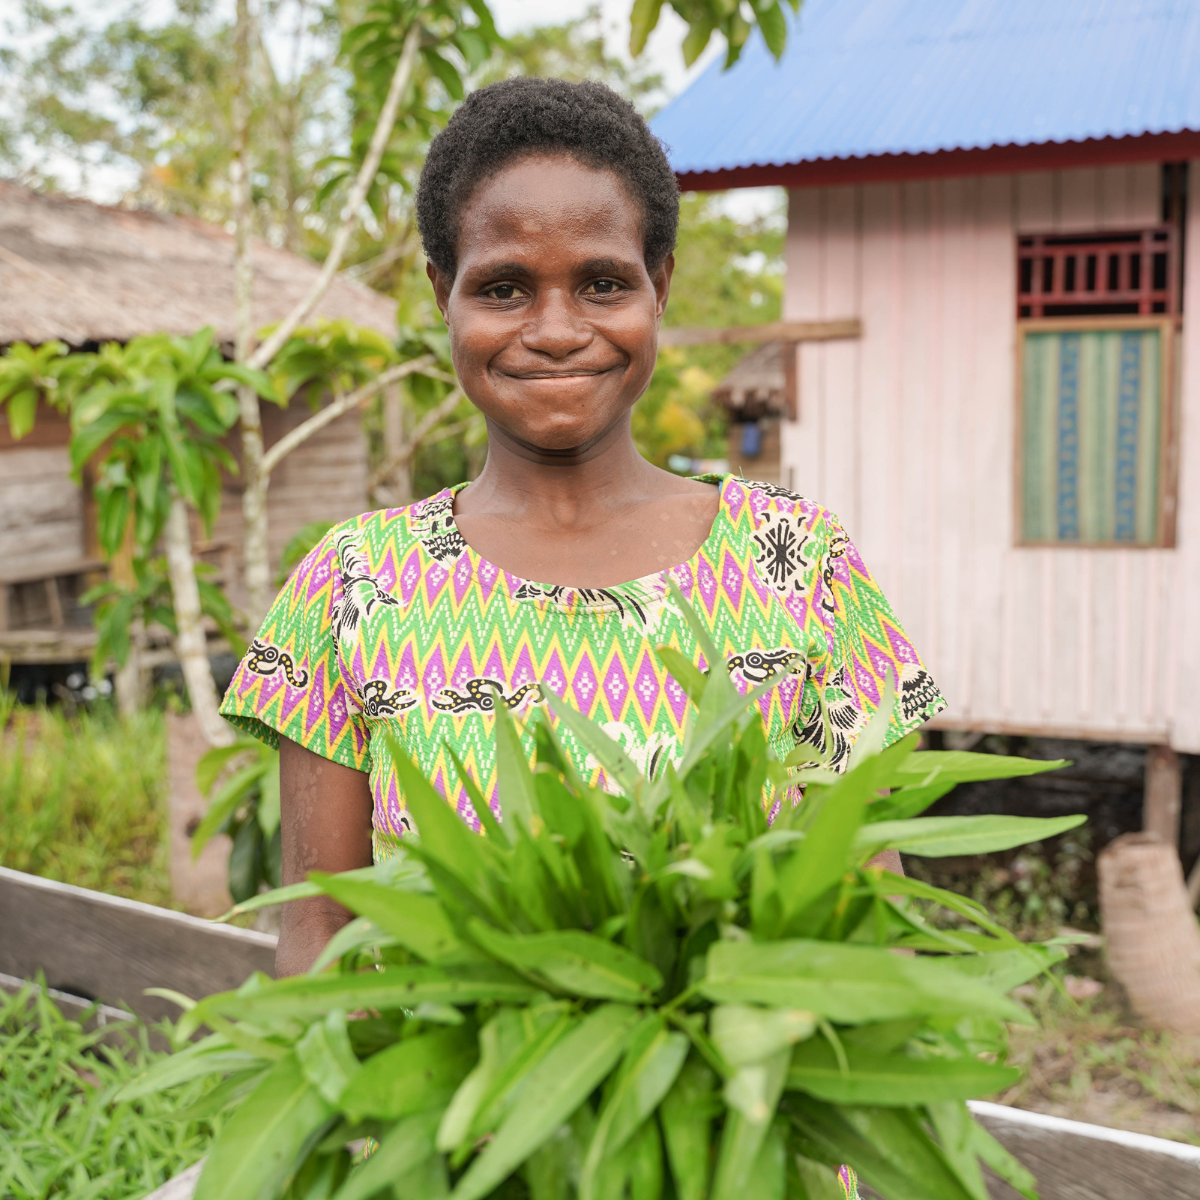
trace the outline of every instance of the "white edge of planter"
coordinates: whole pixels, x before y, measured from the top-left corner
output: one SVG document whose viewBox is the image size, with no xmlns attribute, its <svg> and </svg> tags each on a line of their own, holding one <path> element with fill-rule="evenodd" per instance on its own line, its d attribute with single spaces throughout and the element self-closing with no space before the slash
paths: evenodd
<svg viewBox="0 0 1200 1200">
<path fill-rule="evenodd" d="M 1200 1148 L 1147 1135 L 1103 1127 L 982 1101 L 968 1101 L 972 1114 L 1032 1129 L 1090 1138 L 1126 1147 L 1174 1157 L 1200 1167 Z M 203 1166 L 203 1159 L 147 1196 L 143 1200 L 191 1200 Z"/>
<path fill-rule="evenodd" d="M 32 980 L 24 980 L 0 972 L 0 989 L 14 995 L 26 987 L 30 987 L 39 992 L 43 992 L 52 999 L 61 1002 L 74 1009 L 83 1010 L 94 1008 L 97 1024 L 103 1026 L 113 1021 L 122 1022 L 134 1022 L 138 1019 L 133 1013 L 105 1004 L 92 1001 L 55 988 L 43 987 Z"/>
<path fill-rule="evenodd" d="M 151 916 L 195 928 L 202 928 L 209 933 L 274 949 L 278 941 L 276 936 L 253 930 L 243 929 L 161 907 L 55 881 L 0 866 L 0 880 L 6 879 L 30 888 L 37 888 L 86 902 L 99 907 L 109 907 Z"/>
<path fill-rule="evenodd" d="M 1042 1131 L 1068 1134 L 1176 1158 L 1200 1168 L 1200 1147 L 1143 1134 L 1100 1126 L 982 1101 L 969 1101 L 968 1106 L 974 1115 Z"/>
</svg>

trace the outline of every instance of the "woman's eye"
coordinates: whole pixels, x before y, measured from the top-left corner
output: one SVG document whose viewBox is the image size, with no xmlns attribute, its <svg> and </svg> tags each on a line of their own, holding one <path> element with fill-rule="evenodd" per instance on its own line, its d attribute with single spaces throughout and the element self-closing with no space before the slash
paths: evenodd
<svg viewBox="0 0 1200 1200">
<path fill-rule="evenodd" d="M 494 285 L 487 289 L 484 294 L 489 297 L 501 301 L 508 301 L 516 298 L 521 294 L 518 288 L 512 284 L 503 283 Z"/>
</svg>

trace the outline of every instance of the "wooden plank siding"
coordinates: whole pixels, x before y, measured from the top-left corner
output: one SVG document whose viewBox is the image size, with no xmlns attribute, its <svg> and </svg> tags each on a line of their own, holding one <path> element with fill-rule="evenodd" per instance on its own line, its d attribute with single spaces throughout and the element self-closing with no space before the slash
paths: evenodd
<svg viewBox="0 0 1200 1200">
<path fill-rule="evenodd" d="M 946 727 L 1054 733 L 1083 737 L 1166 742 L 1183 751 L 1200 752 L 1200 706 L 1193 681 L 1200 677 L 1200 447 L 1200 320 L 1186 325 L 1181 340 L 1184 403 L 1176 548 L 1016 547 L 1015 456 L 1016 387 L 1015 246 L 1017 234 L 1133 228 L 1160 222 L 1158 164 L 795 190 L 790 195 L 784 319 L 801 321 L 861 316 L 864 334 L 859 341 L 799 346 L 799 419 L 783 429 L 783 479 L 840 515 L 951 702 Z M 1200 310 L 1200 204 L 1192 203 L 1186 277 Z"/>
</svg>

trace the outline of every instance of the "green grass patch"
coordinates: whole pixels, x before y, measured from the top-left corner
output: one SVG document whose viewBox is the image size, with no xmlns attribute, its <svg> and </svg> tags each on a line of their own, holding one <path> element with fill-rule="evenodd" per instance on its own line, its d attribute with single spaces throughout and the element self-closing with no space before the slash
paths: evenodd
<svg viewBox="0 0 1200 1200">
<path fill-rule="evenodd" d="M 167 850 L 165 723 L 161 710 L 147 709 L 130 720 L 122 720 L 107 706 L 69 716 L 58 709 L 13 707 L 3 721 L 8 706 L 0 696 L 0 866 L 165 907 L 171 905 Z"/>
<path fill-rule="evenodd" d="M 13 996 L 0 993 L 0 1195 L 7 1200 L 118 1200 L 144 1196 L 204 1155 L 219 1119 L 180 1119 L 176 1114 L 209 1091 L 214 1080 L 196 1080 L 176 1090 L 169 1099 L 160 1094 L 115 1104 L 115 1092 L 163 1056 L 148 1048 L 146 1027 L 136 1023 L 114 1035 L 111 1027 L 88 1032 L 81 1023 L 68 1019 L 32 984 Z"/>
</svg>

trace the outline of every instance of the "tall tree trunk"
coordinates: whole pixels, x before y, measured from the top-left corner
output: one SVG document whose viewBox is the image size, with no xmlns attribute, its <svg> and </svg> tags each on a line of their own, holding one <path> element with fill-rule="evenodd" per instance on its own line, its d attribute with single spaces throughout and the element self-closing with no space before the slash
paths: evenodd
<svg viewBox="0 0 1200 1200">
<path fill-rule="evenodd" d="M 377 490 L 381 500 L 389 506 L 396 507 L 409 503 L 412 499 L 411 452 L 407 442 L 406 418 L 407 411 L 401 386 L 397 383 L 386 390 L 383 399 L 383 443 L 385 463 L 394 465 Z"/>
<path fill-rule="evenodd" d="M 245 363 L 253 350 L 253 270 L 251 241 L 249 123 L 250 101 L 250 48 L 253 29 L 248 0 L 238 0 L 236 11 L 235 50 L 236 85 L 233 103 L 234 158 L 231 175 L 235 229 L 235 290 L 236 318 L 235 361 Z M 260 407 L 257 393 L 246 385 L 237 389 L 240 411 L 243 484 L 243 557 L 248 616 L 255 629 L 265 615 L 270 603 L 270 577 L 268 543 L 267 480 L 262 464 L 264 450 Z"/>
<path fill-rule="evenodd" d="M 234 741 L 234 732 L 220 715 L 217 693 L 207 652 L 206 637 L 202 622 L 200 598 L 191 543 L 187 504 L 180 496 L 173 496 L 166 528 L 166 552 L 177 628 L 175 647 L 194 714 L 206 740 L 211 746 L 226 746 Z"/>
</svg>

